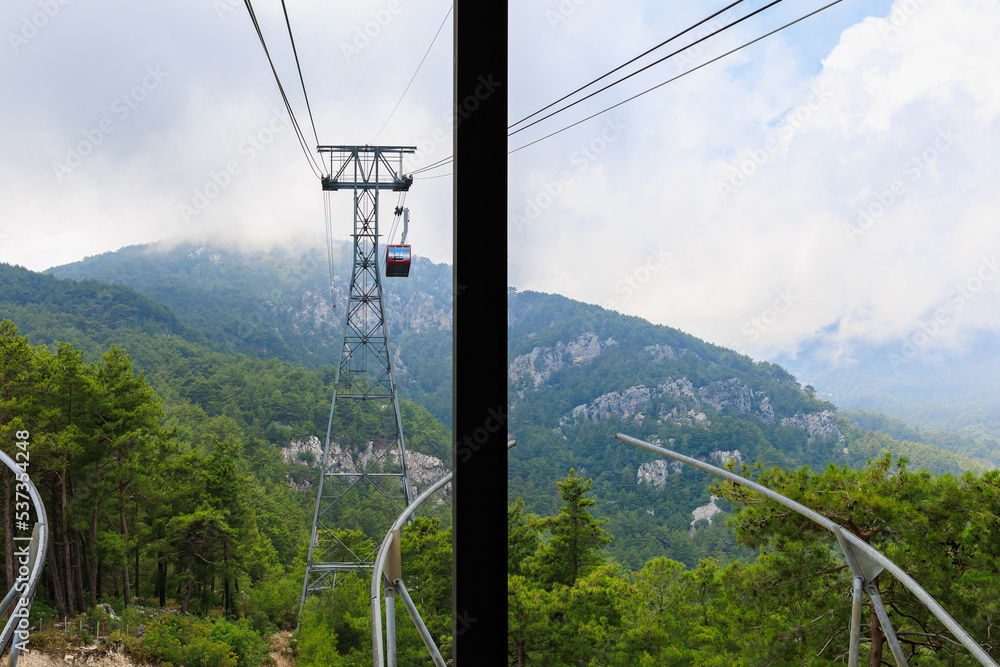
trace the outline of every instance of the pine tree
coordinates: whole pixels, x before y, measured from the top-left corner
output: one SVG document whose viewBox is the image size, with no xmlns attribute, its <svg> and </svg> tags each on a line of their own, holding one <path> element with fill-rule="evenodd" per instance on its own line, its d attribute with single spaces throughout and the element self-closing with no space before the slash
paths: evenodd
<svg viewBox="0 0 1000 667">
<path fill-rule="evenodd" d="M 597 520 L 586 510 L 597 501 L 584 496 L 590 490 L 592 479 L 584 480 L 576 475 L 575 469 L 571 469 L 569 474 L 557 487 L 565 504 L 557 516 L 544 518 L 535 522 L 535 527 L 540 530 L 548 530 L 551 536 L 548 542 L 536 555 L 529 566 L 535 573 L 535 578 L 548 585 L 557 584 L 572 586 L 577 579 L 584 576 L 604 560 L 597 551 L 612 540 L 602 527 L 609 519 Z"/>
</svg>

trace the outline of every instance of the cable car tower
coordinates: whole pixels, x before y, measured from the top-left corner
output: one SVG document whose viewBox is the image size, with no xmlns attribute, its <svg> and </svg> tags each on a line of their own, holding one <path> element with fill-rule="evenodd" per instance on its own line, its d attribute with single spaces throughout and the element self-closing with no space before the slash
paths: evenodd
<svg viewBox="0 0 1000 667">
<path fill-rule="evenodd" d="M 353 268 L 346 311 L 342 349 L 324 449 L 305 577 L 300 604 L 300 614 L 309 593 L 334 588 L 340 579 L 352 573 L 365 575 L 373 569 L 377 550 L 387 530 L 413 498 L 408 471 L 401 419 L 389 352 L 379 262 L 378 204 L 380 190 L 408 191 L 413 179 L 402 173 L 402 155 L 416 152 L 414 147 L 382 146 L 319 146 L 319 153 L 329 153 L 330 175 L 322 178 L 323 191 L 351 190 L 354 198 Z M 362 536 L 370 541 L 370 547 L 364 546 Z"/>
</svg>

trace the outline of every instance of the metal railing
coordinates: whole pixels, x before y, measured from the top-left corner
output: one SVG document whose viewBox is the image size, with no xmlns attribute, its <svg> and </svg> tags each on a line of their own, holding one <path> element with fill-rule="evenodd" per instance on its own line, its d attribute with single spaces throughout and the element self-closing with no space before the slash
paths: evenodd
<svg viewBox="0 0 1000 667">
<path fill-rule="evenodd" d="M 395 667 L 395 634 L 394 601 L 389 602 L 397 593 L 403 602 L 435 664 L 441 667 L 447 667 L 443 659 L 406 590 L 401 577 L 398 559 L 393 563 L 393 572 L 386 572 L 390 552 L 395 548 L 398 558 L 399 531 L 420 504 L 452 480 L 453 473 L 448 473 L 420 494 L 399 516 L 387 533 L 377 554 L 372 577 L 371 592 L 371 615 L 373 658 L 373 667 L 384 667 L 383 650 L 382 618 L 379 586 L 385 576 L 387 590 L 386 607 L 387 644 L 385 654 L 388 659 L 388 667 Z"/>
<path fill-rule="evenodd" d="M 623 434 L 616 434 L 616 439 L 702 470 L 758 492 L 800 514 L 832 532 L 837 539 L 854 578 L 849 661 L 850 667 L 857 667 L 860 642 L 860 610 L 862 590 L 868 594 L 897 664 L 905 667 L 907 662 L 893 630 L 873 579 L 883 570 L 888 571 L 922 602 L 981 664 L 988 667 L 999 666 L 924 589 L 900 568 L 881 553 L 831 520 L 775 491 L 723 469 Z"/>
<path fill-rule="evenodd" d="M 14 540 L 30 539 L 26 554 L 16 552 L 18 562 L 28 573 L 27 578 L 19 577 L 0 604 L 0 615 L 5 613 L 14 605 L 6 624 L 0 634 L 0 652 L 2 652 L 16 635 L 20 641 L 14 641 L 11 647 L 9 667 L 16 667 L 21 649 L 28 637 L 29 616 L 31 604 L 43 571 L 48 545 L 49 534 L 46 510 L 39 494 L 26 472 L 19 468 L 12 458 L 4 452 L 0 451 L 0 460 L 13 472 L 18 483 L 24 485 L 30 499 L 34 506 L 37 520 L 34 526 L 31 539 L 14 536 Z M 25 561 L 21 562 L 20 555 L 26 555 Z"/>
</svg>

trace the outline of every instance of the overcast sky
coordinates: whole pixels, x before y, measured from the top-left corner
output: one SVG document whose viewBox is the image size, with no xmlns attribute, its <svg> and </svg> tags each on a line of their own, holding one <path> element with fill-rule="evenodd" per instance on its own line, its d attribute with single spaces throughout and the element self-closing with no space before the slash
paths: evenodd
<svg viewBox="0 0 1000 667">
<path fill-rule="evenodd" d="M 321 246 L 324 235 L 323 194 L 286 117 L 276 83 L 242 0 L 186 0 L 164 3 L 63 0 L 10 0 L 0 5 L 0 23 L 4 36 L 0 68 L 3 102 L 0 106 L 0 260 L 40 270 L 125 246 L 195 233 L 234 236 L 253 244 L 288 240 L 301 234 Z M 451 0 L 340 2 L 288 0 L 287 7 L 321 144 L 378 144 L 421 145 L 424 150 L 406 164 L 411 169 L 451 155 L 452 38 L 450 19 L 388 126 L 378 135 L 449 10 Z M 409 237 L 415 252 L 438 262 L 451 262 L 451 178 L 419 180 L 405 200 L 412 213 Z M 315 145 L 279 1 L 257 1 L 254 8 L 283 84 L 311 148 Z M 334 195 L 336 236 L 346 239 L 351 230 L 351 194 Z"/>
<path fill-rule="evenodd" d="M 556 293 L 667 324 L 761 359 L 820 336 L 833 351 L 856 341 L 953 345 L 968 331 L 1000 328 L 997 203 L 1000 177 L 1000 12 L 995 1 L 952 0 L 844 1 L 810 19 L 510 157 L 508 229 L 509 285 Z M 8 0 L 0 8 L 3 33 L 0 177 L 0 260 L 40 270 L 129 245 L 191 234 L 219 234 L 259 245 L 300 236 L 321 245 L 324 223 L 321 191 L 284 116 L 277 88 L 244 6 L 236 0 L 204 0 L 154 4 L 69 0 Z M 378 0 L 346 3 L 288 0 L 289 12 L 321 144 L 417 144 L 407 171 L 451 155 L 452 44 L 450 19 L 388 126 L 378 134 L 451 6 L 449 1 Z M 510 0 L 510 119 L 514 122 L 723 7 L 727 2 L 555 0 Z M 511 137 L 512 150 L 713 58 L 825 4 L 813 0 L 789 0 L 567 111 Z M 451 261 L 451 166 L 421 174 L 408 195 L 413 251 L 438 263 Z M 308 143 L 314 145 L 279 3 L 260 1 L 255 9 Z M 678 41 L 685 45 L 766 3 L 743 3 Z M 345 239 L 350 230 L 350 196 L 334 196 L 336 234 Z"/>
<path fill-rule="evenodd" d="M 1000 12 L 995 1 L 955 0 L 845 1 L 812 18 L 592 120 L 510 156 L 509 283 L 519 288 L 555 292 L 675 327 L 761 359 L 819 335 L 831 351 L 860 341 L 922 348 L 959 343 L 964 331 L 999 328 L 1000 187 Z M 727 3 L 604 3 L 593 0 L 548 1 L 532 11 L 512 12 L 512 121 L 519 119 L 720 8 Z M 682 62 L 666 62 L 512 138 L 513 148 L 622 100 L 825 4 L 790 0 L 707 42 Z M 765 2 L 740 4 L 719 19 L 737 18 Z M 696 30 L 689 41 L 713 31 L 707 27 Z"/>
</svg>

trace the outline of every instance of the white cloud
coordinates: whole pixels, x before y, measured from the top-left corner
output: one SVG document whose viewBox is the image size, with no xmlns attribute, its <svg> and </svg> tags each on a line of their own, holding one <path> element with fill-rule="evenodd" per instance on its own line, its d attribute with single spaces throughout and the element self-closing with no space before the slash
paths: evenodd
<svg viewBox="0 0 1000 667">
<path fill-rule="evenodd" d="M 225 1 L 148 6 L 97 1 L 65 3 L 26 44 L 0 58 L 0 83 L 9 102 L 0 111 L 4 150 L 0 162 L 0 260 L 39 270 L 124 246 L 168 238 L 194 227 L 246 243 L 269 244 L 303 232 L 324 235 L 322 194 L 290 127 L 271 128 L 275 112 L 284 106 L 243 2 Z M 417 5 L 401 0 L 371 0 L 333 8 L 326 2 L 301 3 L 288 9 L 320 141 L 331 145 L 370 142 L 394 106 L 448 9 L 449 1 Z M 406 97 L 378 140 L 398 144 L 415 144 L 443 125 L 451 94 L 452 31 L 445 27 Z M 451 260 L 451 180 L 446 178 L 418 181 L 408 196 L 414 252 L 438 262 Z M 270 51 L 310 147 L 314 141 L 280 6 L 263 5 L 255 8 Z M 1 32 L 15 31 L 40 8 L 36 0 L 5 3 L 0 11 Z M 350 195 L 337 198 L 336 236 L 346 238 L 351 230 Z M 185 220 L 180 205 L 190 205 L 205 188 L 218 192 L 198 215 Z M 87 153 L 69 173 L 57 174 L 54 166 L 79 147 Z M 350 61 L 342 53 L 341 44 L 353 44 L 358 28 L 369 40 Z M 451 153 L 450 133 L 438 149 L 440 158 Z M 246 142 L 253 136 L 262 145 L 250 151 Z M 150 79 L 150 70 L 163 73 L 160 80 Z"/>
<path fill-rule="evenodd" d="M 793 43 L 781 39 L 741 53 L 737 63 L 722 61 L 618 110 L 630 125 L 622 140 L 576 181 L 572 195 L 560 197 L 537 222 L 511 237 L 511 282 L 519 288 L 557 291 L 594 304 L 612 300 L 616 308 L 763 357 L 819 334 L 835 341 L 887 341 L 911 333 L 930 312 L 950 308 L 950 326 L 1000 327 L 998 281 L 985 280 L 974 297 L 957 309 L 956 287 L 973 279 L 993 253 L 1000 253 L 1000 226 L 996 225 L 1000 102 L 1000 56 L 993 46 L 1000 38 L 1000 15 L 994 2 L 899 1 L 885 18 L 866 18 L 845 29 L 815 75 L 803 76 Z M 525 184 L 514 171 L 512 206 L 558 168 L 570 140 L 552 141 Z M 627 297 L 615 284 L 644 264 L 647 246 L 663 244 L 673 256 Z M 601 129 L 597 119 L 573 131 L 575 142 L 585 141 Z M 774 301 L 789 291 L 795 298 L 779 313 Z"/>
</svg>

